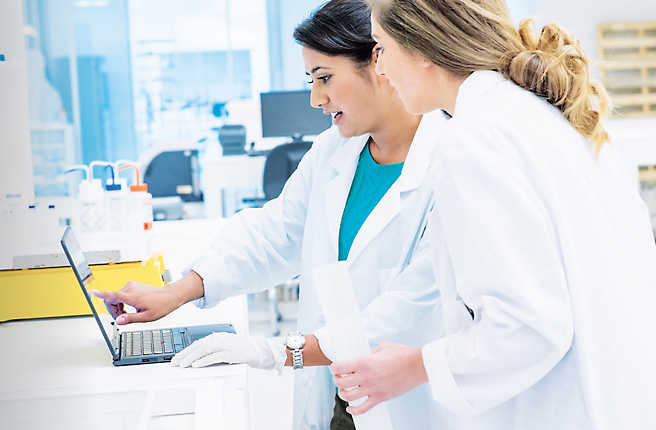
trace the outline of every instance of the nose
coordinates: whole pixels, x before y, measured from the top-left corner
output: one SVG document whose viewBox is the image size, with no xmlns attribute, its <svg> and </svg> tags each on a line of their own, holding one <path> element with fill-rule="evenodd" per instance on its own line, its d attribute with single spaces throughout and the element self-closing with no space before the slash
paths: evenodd
<svg viewBox="0 0 656 430">
<path fill-rule="evenodd" d="M 375 71 L 378 75 L 383 76 L 385 76 L 383 61 L 383 56 L 381 55 L 379 55 L 375 66 Z"/>
<path fill-rule="evenodd" d="M 316 108 L 320 108 L 328 103 L 328 98 L 324 90 L 322 89 L 316 83 L 312 85 L 311 92 L 311 98 L 310 103 L 312 107 Z"/>
</svg>

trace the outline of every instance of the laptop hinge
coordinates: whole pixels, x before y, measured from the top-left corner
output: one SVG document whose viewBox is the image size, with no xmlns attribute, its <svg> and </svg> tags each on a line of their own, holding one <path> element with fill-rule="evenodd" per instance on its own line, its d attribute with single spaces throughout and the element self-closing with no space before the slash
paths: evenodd
<svg viewBox="0 0 656 430">
<path fill-rule="evenodd" d="M 118 328 L 115 324 L 115 322 L 112 322 L 112 326 L 114 327 L 114 332 L 112 338 L 112 345 L 116 353 L 116 356 L 120 358 L 120 339 L 121 335 Z"/>
</svg>

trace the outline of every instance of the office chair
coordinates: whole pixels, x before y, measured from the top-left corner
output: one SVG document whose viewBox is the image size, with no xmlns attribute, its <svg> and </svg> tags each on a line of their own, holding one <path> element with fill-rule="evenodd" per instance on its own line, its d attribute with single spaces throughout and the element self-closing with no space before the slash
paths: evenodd
<svg viewBox="0 0 656 430">
<path fill-rule="evenodd" d="M 263 177 L 263 186 L 264 198 L 256 199 L 243 199 L 243 203 L 249 203 L 256 207 L 261 207 L 265 203 L 279 196 L 286 182 L 298 166 L 299 163 L 305 154 L 310 148 L 313 143 L 301 141 L 284 144 L 275 147 L 267 156 L 264 168 Z"/>
</svg>

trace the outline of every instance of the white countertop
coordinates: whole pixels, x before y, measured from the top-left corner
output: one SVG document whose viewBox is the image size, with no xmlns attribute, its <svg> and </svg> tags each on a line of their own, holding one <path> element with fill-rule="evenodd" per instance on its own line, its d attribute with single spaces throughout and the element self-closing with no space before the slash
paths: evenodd
<svg viewBox="0 0 656 430">
<path fill-rule="evenodd" d="M 88 316 L 1 323 L 0 328 L 0 429 L 28 428 L 41 429 L 65 428 L 69 430 L 94 428 L 129 429 L 249 429 L 248 367 L 244 365 L 217 365 L 199 369 L 174 367 L 167 363 L 114 367 L 110 353 L 93 318 Z M 224 220 L 195 220 L 154 223 L 151 252 L 161 251 L 174 280 L 181 276 L 181 271 L 199 247 L 207 246 L 224 224 Z M 201 310 L 189 303 L 154 323 L 130 325 L 125 330 L 138 330 L 144 327 L 165 327 L 228 322 L 233 324 L 238 333 L 248 333 L 246 296 L 226 300 L 214 308 Z"/>
</svg>

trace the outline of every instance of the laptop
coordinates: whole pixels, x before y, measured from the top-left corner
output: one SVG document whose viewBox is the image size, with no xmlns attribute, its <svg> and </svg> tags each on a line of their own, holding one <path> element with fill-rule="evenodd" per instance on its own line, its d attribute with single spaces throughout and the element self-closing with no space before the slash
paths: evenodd
<svg viewBox="0 0 656 430">
<path fill-rule="evenodd" d="M 219 324 L 159 329 L 129 332 L 119 332 L 118 327 L 109 315 L 103 314 L 99 316 L 92 302 L 91 290 L 99 289 L 84 255 L 76 239 L 70 226 L 66 230 L 61 240 L 61 244 L 100 330 L 113 358 L 113 364 L 117 366 L 169 362 L 175 354 L 183 349 L 194 341 L 215 332 L 221 332 L 236 333 L 232 324 Z M 107 333 L 112 332 L 111 338 Z"/>
</svg>

